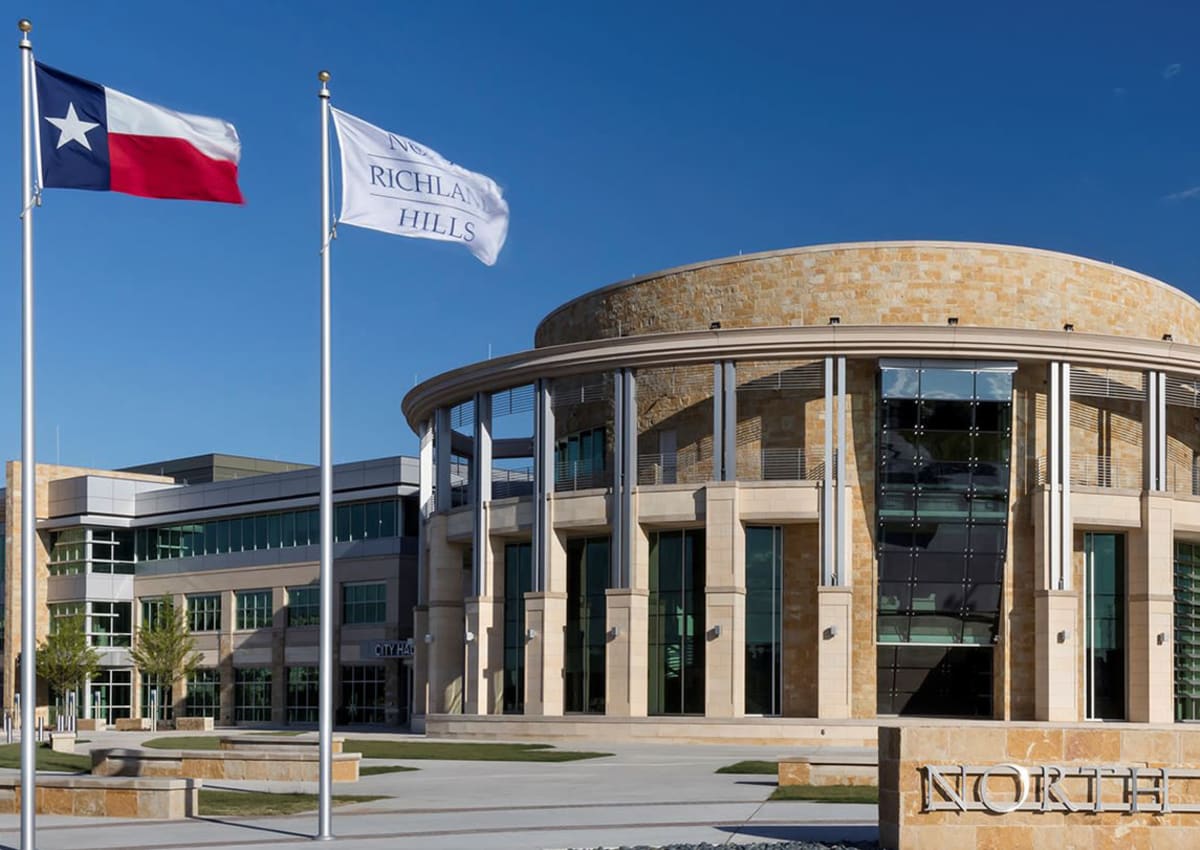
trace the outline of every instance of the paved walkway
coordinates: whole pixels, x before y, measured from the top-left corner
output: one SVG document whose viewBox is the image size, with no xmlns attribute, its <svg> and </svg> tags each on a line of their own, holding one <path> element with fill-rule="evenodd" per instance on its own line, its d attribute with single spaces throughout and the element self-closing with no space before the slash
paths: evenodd
<svg viewBox="0 0 1200 850">
<path fill-rule="evenodd" d="M 608 745 L 591 742 L 563 747 L 613 752 L 613 757 L 557 764 L 498 762 L 411 761 L 418 771 L 363 777 L 358 784 L 336 784 L 335 793 L 388 795 L 386 799 L 334 808 L 336 846 L 408 850 L 539 850 L 704 841 L 732 845 L 767 840 L 873 840 L 877 835 L 876 806 L 764 801 L 775 784 L 770 777 L 714 774 L 715 768 L 741 759 L 778 757 L 781 748 L 689 745 Z M 121 821 L 43 816 L 38 817 L 38 850 L 131 850 L 192 847 L 309 847 L 317 826 L 316 812 L 299 816 L 246 819 L 201 818 L 178 822 Z M 208 782 L 206 788 L 257 788 L 275 791 L 317 791 L 312 783 Z M 89 735 L 92 746 L 134 746 L 147 736 L 129 733 Z M 0 846 L 19 846 L 19 822 L 16 816 L 0 816 Z"/>
</svg>

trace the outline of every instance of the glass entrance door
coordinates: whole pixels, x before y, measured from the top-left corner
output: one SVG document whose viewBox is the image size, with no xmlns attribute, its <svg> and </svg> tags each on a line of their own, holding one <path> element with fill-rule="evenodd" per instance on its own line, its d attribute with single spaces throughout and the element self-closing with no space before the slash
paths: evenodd
<svg viewBox="0 0 1200 850">
<path fill-rule="evenodd" d="M 1125 638 L 1125 599 L 1126 589 L 1125 538 L 1123 534 L 1087 533 L 1084 539 L 1084 573 L 1085 635 L 1084 676 L 1087 719 L 1125 720 L 1126 643 Z"/>
</svg>

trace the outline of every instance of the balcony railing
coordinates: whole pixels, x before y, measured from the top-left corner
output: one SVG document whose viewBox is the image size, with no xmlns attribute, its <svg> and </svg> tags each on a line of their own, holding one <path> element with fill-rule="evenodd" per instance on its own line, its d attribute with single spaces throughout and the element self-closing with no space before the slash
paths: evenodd
<svg viewBox="0 0 1200 850">
<path fill-rule="evenodd" d="M 502 468 L 494 467 L 492 471 L 492 498 L 499 499 L 530 495 L 534 488 L 533 467 L 515 468 Z"/>
<path fill-rule="evenodd" d="M 1194 465 L 1174 464 L 1168 469 L 1167 484 L 1167 490 L 1178 495 L 1200 496 L 1200 468 Z"/>
<path fill-rule="evenodd" d="M 1075 486 L 1141 490 L 1142 486 L 1142 474 L 1141 463 L 1102 456 L 1082 456 L 1072 455 L 1070 465 L 1070 485 Z M 1037 484 L 1046 484 L 1049 480 L 1047 458 L 1043 456 L 1037 459 Z"/>
<path fill-rule="evenodd" d="M 804 448 L 790 447 L 770 447 L 755 451 L 738 453 L 736 471 L 738 480 L 748 481 L 763 480 L 822 480 L 824 473 L 824 463 L 823 450 L 819 448 L 809 451 Z"/>
<path fill-rule="evenodd" d="M 581 460 L 579 461 L 565 461 L 556 463 L 554 489 L 559 492 L 595 488 L 609 487 L 612 478 L 607 468 L 599 466 L 594 460 Z"/>
<path fill-rule="evenodd" d="M 700 462 L 699 453 L 693 449 L 680 452 L 674 452 L 643 454 L 638 455 L 638 469 L 637 482 L 639 486 L 670 484 L 701 483 L 711 478 L 712 474 L 711 458 L 707 460 L 706 465 Z"/>
</svg>

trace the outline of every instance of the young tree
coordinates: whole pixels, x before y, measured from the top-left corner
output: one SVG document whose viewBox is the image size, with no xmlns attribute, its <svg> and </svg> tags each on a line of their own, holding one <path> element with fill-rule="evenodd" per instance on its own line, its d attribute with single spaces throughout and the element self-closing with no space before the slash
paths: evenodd
<svg viewBox="0 0 1200 850">
<path fill-rule="evenodd" d="M 100 654 L 90 645 L 85 629 L 85 620 L 82 614 L 54 620 L 50 635 L 39 646 L 36 659 L 36 673 L 47 681 L 56 693 L 63 696 L 83 686 L 88 678 L 95 676 L 99 670 Z"/>
<path fill-rule="evenodd" d="M 169 688 L 181 679 L 191 674 L 199 664 L 200 658 L 195 652 L 195 641 L 186 622 L 184 610 L 176 608 L 170 596 L 164 596 L 157 602 L 155 615 L 141 623 L 135 643 L 131 650 L 131 657 L 142 674 L 157 690 L 165 685 Z"/>
</svg>

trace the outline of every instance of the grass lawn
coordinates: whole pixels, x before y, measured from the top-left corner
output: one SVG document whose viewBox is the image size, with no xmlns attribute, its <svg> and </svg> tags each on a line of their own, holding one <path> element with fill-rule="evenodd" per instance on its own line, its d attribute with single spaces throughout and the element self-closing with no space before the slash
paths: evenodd
<svg viewBox="0 0 1200 850">
<path fill-rule="evenodd" d="M 48 745 L 36 746 L 36 770 L 41 771 L 56 771 L 76 773 L 91 771 L 91 758 L 87 755 L 54 752 Z M 0 745 L 0 767 L 4 768 L 19 769 L 21 765 L 20 743 Z"/>
<path fill-rule="evenodd" d="M 778 763 L 774 761 L 754 760 L 747 760 L 728 765 L 717 769 L 714 773 L 721 774 L 764 775 L 778 775 Z"/>
<path fill-rule="evenodd" d="M 145 741 L 141 746 L 150 748 L 180 750 L 219 750 L 219 736 L 177 736 L 156 738 Z"/>
<path fill-rule="evenodd" d="M 448 743 L 413 740 L 393 740 L 347 739 L 344 745 L 345 752 L 360 752 L 364 758 L 411 760 L 441 759 L 448 760 L 540 762 L 563 762 L 610 756 L 610 753 L 579 751 L 557 750 L 547 744 L 527 744 L 458 742 Z"/>
<path fill-rule="evenodd" d="M 865 803 L 874 804 L 878 803 L 878 788 L 874 786 L 827 786 L 796 785 L 778 787 L 769 799 L 773 801 L 782 800 L 797 800 L 836 803 Z"/>
<path fill-rule="evenodd" d="M 199 815 L 204 816 L 259 816 L 296 814 L 318 809 L 318 797 L 314 794 L 292 793 L 273 793 L 249 791 L 233 791 L 200 789 L 199 794 Z M 333 799 L 334 805 L 362 802 L 368 802 L 386 798 L 379 795 L 335 795 Z"/>
</svg>

